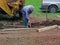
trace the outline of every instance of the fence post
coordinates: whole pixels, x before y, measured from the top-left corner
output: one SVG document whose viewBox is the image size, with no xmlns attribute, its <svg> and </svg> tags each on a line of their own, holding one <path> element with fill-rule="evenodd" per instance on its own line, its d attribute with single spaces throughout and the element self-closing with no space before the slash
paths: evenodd
<svg viewBox="0 0 60 45">
<path fill-rule="evenodd" d="M 48 18 L 48 11 L 47 13 L 48 9 L 46 9 L 46 23 L 49 19 Z"/>
</svg>

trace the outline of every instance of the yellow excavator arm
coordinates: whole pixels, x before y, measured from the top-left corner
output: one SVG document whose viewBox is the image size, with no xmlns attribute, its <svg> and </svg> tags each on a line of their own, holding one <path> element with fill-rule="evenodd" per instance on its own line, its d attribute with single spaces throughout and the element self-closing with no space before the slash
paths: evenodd
<svg viewBox="0 0 60 45">
<path fill-rule="evenodd" d="M 12 2 L 7 4 L 12 7 L 12 11 L 11 9 L 12 13 L 13 13 L 17 10 L 19 9 L 20 1 L 20 0 L 15 1 L 17 2 Z"/>
<path fill-rule="evenodd" d="M 0 8 L 6 12 L 9 16 L 13 16 L 15 11 L 17 11 L 19 9 L 20 1 L 21 0 L 17 0 L 13 2 L 8 2 L 8 0 L 2 0 L 4 1 L 0 0 Z M 26 0 L 22 0 L 22 5 L 24 5 L 24 1 Z M 11 10 L 9 7 L 9 6 L 13 8 Z"/>
<path fill-rule="evenodd" d="M 7 4 L 7 0 L 2 0 L 4 1 L 0 0 L 0 8 L 6 12 L 9 16 L 12 16 L 13 14 Z"/>
</svg>

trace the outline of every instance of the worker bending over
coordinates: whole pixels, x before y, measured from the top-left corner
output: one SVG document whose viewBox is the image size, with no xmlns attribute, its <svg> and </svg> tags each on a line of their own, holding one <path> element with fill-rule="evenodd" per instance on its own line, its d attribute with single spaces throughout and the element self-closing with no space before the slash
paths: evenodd
<svg viewBox="0 0 60 45">
<path fill-rule="evenodd" d="M 30 22 L 30 15 L 33 11 L 34 10 L 34 6 L 30 5 L 26 6 L 25 5 L 22 9 L 23 16 L 24 24 L 24 25 L 27 29 L 28 26 L 28 22 Z"/>
</svg>

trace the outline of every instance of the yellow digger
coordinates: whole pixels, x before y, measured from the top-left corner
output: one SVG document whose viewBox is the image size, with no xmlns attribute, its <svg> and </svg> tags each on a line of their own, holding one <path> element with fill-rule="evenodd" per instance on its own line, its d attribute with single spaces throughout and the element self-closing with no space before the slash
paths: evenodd
<svg viewBox="0 0 60 45">
<path fill-rule="evenodd" d="M 0 0 L 0 9 L 0 13 L 4 13 L 3 12 L 10 16 L 14 16 L 14 14 L 15 12 L 23 7 L 25 3 L 25 0 Z M 4 11 L 1 12 L 2 9 Z"/>
<path fill-rule="evenodd" d="M 6 25 L 13 24 L 13 21 L 15 25 L 15 22 L 12 20 L 15 20 L 17 18 L 14 16 L 18 15 L 18 19 L 20 19 L 22 14 L 21 15 L 21 10 L 25 4 L 25 0 L 0 0 L 0 29 L 3 28 L 7 27 L 5 26 L 10 27 Z M 17 20 L 16 24 L 18 22 Z M 18 12 L 20 13 L 17 13 Z M 4 22 L 4 20 L 5 20 L 5 21 Z M 8 21 L 7 22 L 7 20 L 8 20 Z"/>
</svg>

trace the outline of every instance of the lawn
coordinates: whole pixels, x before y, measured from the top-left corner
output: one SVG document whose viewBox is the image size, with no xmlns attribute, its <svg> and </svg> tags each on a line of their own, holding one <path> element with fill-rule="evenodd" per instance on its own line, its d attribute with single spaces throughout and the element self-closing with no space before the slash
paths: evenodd
<svg viewBox="0 0 60 45">
<path fill-rule="evenodd" d="M 33 5 L 35 7 L 34 14 L 38 14 L 39 13 L 39 9 L 41 4 L 41 1 L 40 0 L 34 1 L 36 0 L 26 0 L 26 5 Z"/>
<path fill-rule="evenodd" d="M 38 9 L 42 6 L 41 5 L 42 0 L 35 0 L 37 1 L 33 0 L 26 0 L 25 4 L 26 2 L 26 5 L 33 5 L 35 8 L 33 14 L 34 15 L 40 18 L 44 18 L 45 20 L 46 16 L 46 12 L 44 13 L 43 11 L 42 13 L 40 9 Z M 55 19 L 60 20 L 60 17 L 57 17 L 57 15 L 60 15 L 60 12 L 59 12 L 52 14 L 53 13 L 48 13 L 48 18 L 51 19 Z"/>
</svg>

